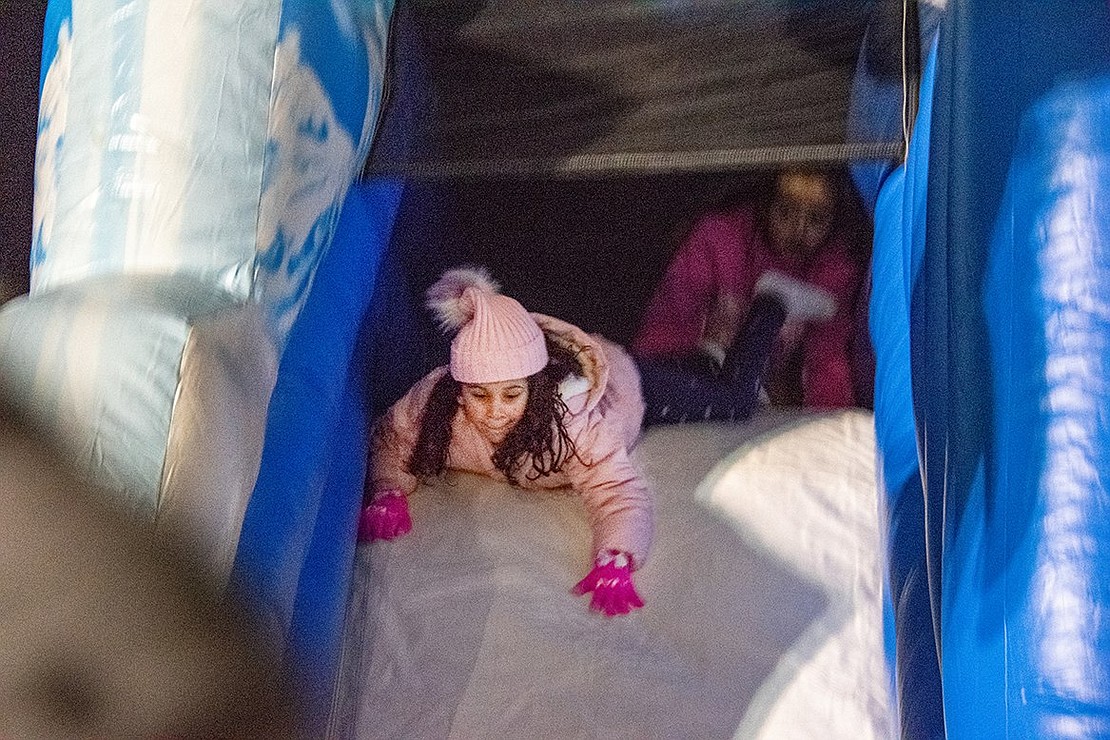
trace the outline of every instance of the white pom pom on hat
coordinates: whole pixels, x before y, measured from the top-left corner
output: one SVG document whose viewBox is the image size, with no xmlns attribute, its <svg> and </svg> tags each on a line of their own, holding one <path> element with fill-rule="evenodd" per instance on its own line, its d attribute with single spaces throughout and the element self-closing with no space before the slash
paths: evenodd
<svg viewBox="0 0 1110 740">
<path fill-rule="evenodd" d="M 483 267 L 459 267 L 447 271 L 426 292 L 427 305 L 442 330 L 457 332 L 451 344 L 449 371 L 454 379 L 463 383 L 492 383 L 527 377 L 541 370 L 549 360 L 543 332 L 525 308 L 516 300 L 500 293 L 500 286 Z"/>
</svg>

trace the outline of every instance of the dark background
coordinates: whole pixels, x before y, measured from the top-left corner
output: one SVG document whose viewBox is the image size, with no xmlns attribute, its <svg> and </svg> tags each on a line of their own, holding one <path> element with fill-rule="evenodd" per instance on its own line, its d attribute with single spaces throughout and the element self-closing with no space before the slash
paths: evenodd
<svg viewBox="0 0 1110 740">
<path fill-rule="evenodd" d="M 556 316 L 625 345 L 632 340 L 653 289 L 695 219 L 709 210 L 752 198 L 769 187 L 773 170 L 748 170 L 743 172 L 562 178 L 499 178 L 408 182 L 375 291 L 375 301 L 363 332 L 374 379 L 372 407 L 380 412 L 426 372 L 447 360 L 448 339 L 437 331 L 422 304 L 424 291 L 449 267 L 470 263 L 487 267 L 506 293 L 518 299 L 530 310 Z M 860 291 L 857 308 L 858 322 L 853 356 L 857 367 L 857 392 L 862 406 L 871 406 L 873 364 L 866 324 L 866 291 Z M 856 236 L 861 264 L 868 265 L 871 239 L 870 221 L 851 186 L 845 183 L 849 197 L 845 217 Z"/>
<path fill-rule="evenodd" d="M 392 22 L 389 104 L 367 167 L 369 172 L 476 174 L 701 171 L 804 160 L 844 161 L 860 154 L 861 145 L 879 146 L 889 157 L 901 147 L 899 134 L 866 142 L 848 142 L 849 89 L 875 0 L 694 0 L 658 2 L 642 0 L 399 0 Z"/>
<path fill-rule="evenodd" d="M 446 267 L 470 262 L 488 267 L 507 293 L 520 300 L 531 310 L 560 317 L 624 344 L 630 340 L 653 287 L 695 218 L 708 209 L 747 197 L 762 187 L 764 172 L 708 174 L 638 175 L 574 178 L 500 178 L 408 183 L 391 246 L 405 268 L 413 292 L 418 298 Z"/>
<path fill-rule="evenodd" d="M 28 290 L 32 218 L 34 153 L 37 134 L 37 112 L 41 49 L 46 0 L 0 0 L 0 90 L 2 94 L 0 105 L 0 136 L 3 140 L 0 158 L 0 303 Z"/>
</svg>

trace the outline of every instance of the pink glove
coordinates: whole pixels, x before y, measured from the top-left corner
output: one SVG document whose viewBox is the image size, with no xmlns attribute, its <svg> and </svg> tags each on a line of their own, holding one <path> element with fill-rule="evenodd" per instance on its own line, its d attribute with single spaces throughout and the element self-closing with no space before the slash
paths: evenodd
<svg viewBox="0 0 1110 740">
<path fill-rule="evenodd" d="M 603 613 L 607 617 L 626 614 L 635 609 L 643 607 L 644 603 L 636 591 L 631 578 L 631 562 L 629 556 L 625 553 L 613 550 L 602 550 L 595 559 L 595 565 L 588 575 L 577 584 L 571 592 L 578 596 L 592 591 L 590 608 Z"/>
<path fill-rule="evenodd" d="M 380 539 L 391 540 L 408 533 L 412 527 L 407 500 L 403 492 L 391 490 L 377 493 L 372 501 L 363 508 L 359 522 L 358 539 L 361 543 Z"/>
</svg>

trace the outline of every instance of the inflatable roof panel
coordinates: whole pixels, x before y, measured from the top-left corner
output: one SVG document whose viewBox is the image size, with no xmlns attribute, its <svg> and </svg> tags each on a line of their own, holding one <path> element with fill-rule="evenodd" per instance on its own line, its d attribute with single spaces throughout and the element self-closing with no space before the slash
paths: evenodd
<svg viewBox="0 0 1110 740">
<path fill-rule="evenodd" d="M 485 1 L 412 0 L 398 4 L 389 88 L 391 99 L 367 171 L 427 176 L 697 170 L 798 161 L 840 161 L 897 156 L 902 139 L 848 142 L 846 136 L 849 89 L 873 2 L 724 0 L 678 3 L 655 0 L 612 0 L 584 3 L 571 0 Z"/>
</svg>

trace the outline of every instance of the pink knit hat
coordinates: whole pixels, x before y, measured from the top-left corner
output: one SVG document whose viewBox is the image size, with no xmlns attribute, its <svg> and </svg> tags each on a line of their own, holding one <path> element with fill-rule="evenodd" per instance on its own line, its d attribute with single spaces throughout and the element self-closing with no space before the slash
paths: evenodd
<svg viewBox="0 0 1110 740">
<path fill-rule="evenodd" d="M 458 331 L 451 344 L 449 369 L 453 379 L 465 383 L 491 383 L 527 377 L 544 368 L 549 360 L 543 331 L 519 302 L 499 293 L 500 287 L 484 268 L 464 267 L 447 271 L 426 293 L 428 307 L 433 311 L 441 328 L 446 331 Z"/>
</svg>

